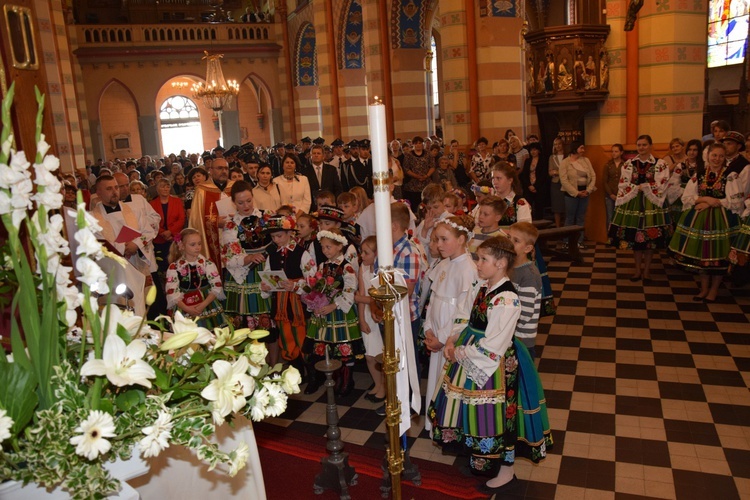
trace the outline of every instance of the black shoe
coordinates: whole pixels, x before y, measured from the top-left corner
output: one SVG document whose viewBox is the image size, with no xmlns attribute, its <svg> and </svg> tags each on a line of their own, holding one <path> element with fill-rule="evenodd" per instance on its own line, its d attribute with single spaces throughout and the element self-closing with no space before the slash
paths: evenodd
<svg viewBox="0 0 750 500">
<path fill-rule="evenodd" d="M 707 297 L 705 297 L 702 299 L 704 303 L 708 304 L 712 304 L 716 302 L 716 299 L 710 299 Z"/>
<path fill-rule="evenodd" d="M 697 296 L 695 296 L 691 299 L 695 302 L 703 302 L 705 299 L 705 297 Z"/>
<path fill-rule="evenodd" d="M 640 276 L 633 276 L 628 279 L 632 282 L 637 282 L 641 280 L 643 278 Z"/>
<path fill-rule="evenodd" d="M 381 397 L 376 397 L 373 393 L 369 393 L 364 396 L 366 400 L 367 400 L 374 403 L 381 403 L 385 400 L 385 396 Z"/>
<path fill-rule="evenodd" d="M 374 410 L 375 414 L 379 416 L 384 417 L 386 416 L 386 408 L 384 404 Z"/>
</svg>

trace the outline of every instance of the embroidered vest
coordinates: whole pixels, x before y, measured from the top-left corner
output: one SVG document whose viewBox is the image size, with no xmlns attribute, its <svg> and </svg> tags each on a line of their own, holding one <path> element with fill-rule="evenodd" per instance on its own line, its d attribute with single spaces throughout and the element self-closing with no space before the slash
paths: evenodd
<svg viewBox="0 0 750 500">
<path fill-rule="evenodd" d="M 487 316 L 487 312 L 492 301 L 495 296 L 503 292 L 511 292 L 516 293 L 516 290 L 511 281 L 509 280 L 488 293 L 486 285 L 481 288 L 474 301 L 469 320 L 469 325 L 478 330 L 485 331 L 488 323 Z"/>
</svg>

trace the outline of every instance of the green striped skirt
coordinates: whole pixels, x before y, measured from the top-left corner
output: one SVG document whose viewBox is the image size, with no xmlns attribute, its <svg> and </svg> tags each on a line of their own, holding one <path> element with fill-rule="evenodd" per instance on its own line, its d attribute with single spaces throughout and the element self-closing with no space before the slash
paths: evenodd
<svg viewBox="0 0 750 500">
<path fill-rule="evenodd" d="M 731 250 L 734 238 L 739 228 L 739 219 L 736 214 L 721 207 L 711 207 L 697 212 L 694 208 L 684 211 L 678 223 L 669 247 L 676 264 L 690 271 L 711 274 L 723 274 L 727 271 L 729 264 L 727 259 Z"/>
<path fill-rule="evenodd" d="M 270 314 L 271 310 L 271 306 L 270 299 L 262 299 L 260 287 L 261 280 L 258 274 L 259 266 L 253 266 L 248 272 L 245 281 L 238 284 L 228 271 L 225 272 L 224 289 L 226 296 L 226 300 L 225 311 L 230 314 L 244 316 L 263 314 Z"/>
<path fill-rule="evenodd" d="M 329 357 L 333 359 L 340 359 L 343 363 L 355 359 L 363 359 L 365 351 L 355 307 L 351 307 L 347 314 L 337 308 L 323 318 L 312 316 L 308 321 L 307 335 L 303 347 L 303 353 L 309 355 L 311 363 L 325 358 L 326 345 L 329 350 Z"/>
<path fill-rule="evenodd" d="M 666 248 L 672 235 L 672 228 L 669 214 L 667 209 L 656 205 L 647 198 L 642 193 L 638 193 L 632 200 L 615 208 L 613 219 L 608 231 L 609 243 L 613 247 L 621 249 L 648 250 Z"/>
<path fill-rule="evenodd" d="M 750 215 L 741 222 L 729 255 L 729 261 L 733 264 L 741 266 L 747 265 L 750 260 Z"/>
</svg>

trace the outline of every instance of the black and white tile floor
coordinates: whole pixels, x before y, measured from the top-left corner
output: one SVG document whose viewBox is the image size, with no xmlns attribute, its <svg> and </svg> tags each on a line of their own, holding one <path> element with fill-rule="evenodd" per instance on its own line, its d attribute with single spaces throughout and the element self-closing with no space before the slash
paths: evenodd
<svg viewBox="0 0 750 500">
<path fill-rule="evenodd" d="M 632 253 L 592 244 L 584 252 L 584 265 L 552 260 L 548 270 L 558 305 L 557 316 L 541 320 L 537 344 L 538 366 L 547 397 L 555 448 L 539 466 L 520 460 L 515 467 L 522 486 L 513 491 L 518 498 L 631 499 L 639 498 L 718 499 L 750 498 L 750 285 L 743 288 L 723 287 L 716 304 L 695 303 L 692 298 L 697 292 L 696 278 L 666 264 L 666 255 L 655 256 L 651 283 L 631 283 L 628 278 L 634 273 Z M 382 449 L 386 430 L 384 419 L 375 414 L 376 405 L 362 398 L 371 381 L 363 366 L 356 374 L 356 391 L 338 402 L 343 441 Z M 325 435 L 325 396 L 322 390 L 312 396 L 294 395 L 284 416 L 269 422 L 316 435 Z M 421 416 L 413 418 L 409 438 L 412 457 L 450 464 L 462 459 L 444 455 L 429 441 Z"/>
</svg>

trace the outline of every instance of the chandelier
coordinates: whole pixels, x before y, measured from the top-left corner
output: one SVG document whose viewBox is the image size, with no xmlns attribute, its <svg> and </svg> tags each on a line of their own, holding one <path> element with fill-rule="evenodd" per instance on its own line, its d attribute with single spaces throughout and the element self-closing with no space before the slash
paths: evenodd
<svg viewBox="0 0 750 500">
<path fill-rule="evenodd" d="M 206 83 L 197 83 L 192 86 L 192 90 L 194 99 L 202 101 L 205 106 L 212 109 L 215 112 L 221 112 L 239 92 L 239 83 L 235 80 L 225 80 L 221 66 L 221 62 L 222 54 L 216 54 L 210 55 L 206 50 L 204 58 L 207 62 Z"/>
</svg>

